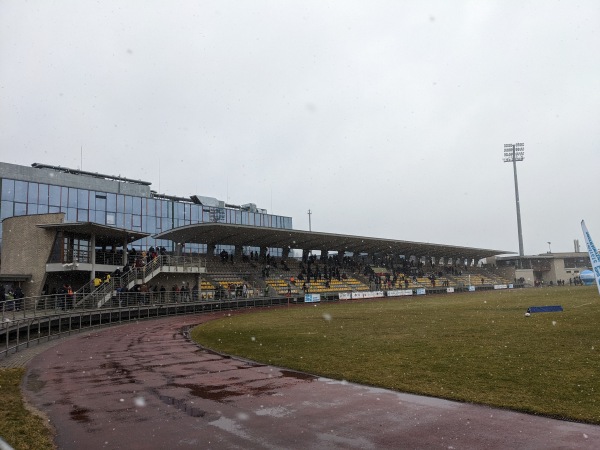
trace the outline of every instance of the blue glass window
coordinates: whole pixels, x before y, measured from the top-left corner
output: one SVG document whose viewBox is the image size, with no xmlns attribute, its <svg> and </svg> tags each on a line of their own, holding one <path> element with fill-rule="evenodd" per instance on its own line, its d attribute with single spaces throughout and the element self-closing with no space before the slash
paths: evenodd
<svg viewBox="0 0 600 450">
<path fill-rule="evenodd" d="M 13 202 L 11 201 L 7 201 L 3 200 L 0 204 L 0 220 L 3 219 L 14 216 L 13 215 Z"/>
<path fill-rule="evenodd" d="M 14 216 L 19 216 L 26 215 L 26 203 L 14 203 Z"/>
<path fill-rule="evenodd" d="M 133 210 L 133 200 L 131 196 L 125 196 L 124 199 L 124 212 L 127 213 L 131 214 Z"/>
<path fill-rule="evenodd" d="M 49 186 L 46 184 L 39 184 L 39 192 L 38 203 L 41 205 L 48 205 L 49 195 Z"/>
<path fill-rule="evenodd" d="M 95 198 L 95 209 L 98 211 L 105 211 L 106 209 L 106 205 L 107 201 L 106 196 L 101 193 L 96 193 Z"/>
<path fill-rule="evenodd" d="M 141 217 L 140 215 L 132 215 L 132 226 L 135 227 L 141 227 L 142 222 Z"/>
<path fill-rule="evenodd" d="M 125 196 L 123 195 L 117 195 L 117 207 L 116 211 L 119 213 L 123 213 L 125 208 Z"/>
<path fill-rule="evenodd" d="M 61 188 L 58 186 L 50 185 L 49 188 L 49 205 L 54 206 L 60 206 L 61 198 Z"/>
<path fill-rule="evenodd" d="M 131 213 L 139 215 L 142 214 L 142 198 L 140 197 L 131 197 L 132 201 L 132 209 Z"/>
<path fill-rule="evenodd" d="M 77 209 L 77 221 L 80 222 L 87 222 L 88 220 L 88 210 L 86 209 Z"/>
<path fill-rule="evenodd" d="M 77 189 L 73 188 L 68 188 L 68 201 L 67 206 L 70 208 L 76 208 L 77 206 Z"/>
<path fill-rule="evenodd" d="M 36 204 L 39 203 L 38 200 L 38 183 L 36 183 L 30 182 L 28 186 L 28 196 L 27 200 L 29 204 L 34 203 Z"/>
<path fill-rule="evenodd" d="M 147 199 L 147 215 L 152 216 L 156 216 L 157 214 L 156 207 L 157 201 L 153 199 Z"/>
<path fill-rule="evenodd" d="M 68 206 L 68 188 L 64 187 L 61 190 L 61 202 L 60 204 L 61 208 L 64 208 Z"/>
<path fill-rule="evenodd" d="M 15 201 L 26 203 L 27 201 L 28 182 L 19 181 L 15 181 L 15 192 L 14 197 Z"/>
<path fill-rule="evenodd" d="M 117 202 L 116 198 L 117 198 L 116 194 L 112 194 L 108 193 L 110 194 L 106 194 L 106 211 L 115 212 L 117 211 Z"/>
<path fill-rule="evenodd" d="M 78 200 L 77 207 L 82 209 L 85 208 L 85 209 L 89 208 L 89 192 L 88 190 L 78 189 L 77 191 Z"/>
<path fill-rule="evenodd" d="M 2 182 L 2 189 L 1 187 L 2 193 L 1 200 L 5 200 L 10 201 L 14 200 L 15 185 L 15 181 L 13 180 L 7 179 L 3 179 Z"/>
<path fill-rule="evenodd" d="M 77 220 L 77 209 L 75 208 L 69 208 L 71 207 L 67 208 L 66 217 L 66 221 L 71 222 L 76 222 Z"/>
</svg>

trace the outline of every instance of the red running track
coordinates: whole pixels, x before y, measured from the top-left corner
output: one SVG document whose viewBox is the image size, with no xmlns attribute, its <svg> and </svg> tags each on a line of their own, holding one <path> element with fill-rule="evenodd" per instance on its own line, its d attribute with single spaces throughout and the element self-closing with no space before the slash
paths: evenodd
<svg viewBox="0 0 600 450">
<path fill-rule="evenodd" d="M 373 449 L 388 448 L 419 449 L 600 449 L 600 427 L 551 419 L 480 406 L 406 394 L 321 378 L 220 356 L 201 349 L 180 334 L 183 327 L 208 321 L 224 314 L 217 313 L 132 323 L 72 337 L 33 358 L 28 365 L 23 389 L 29 402 L 46 415 L 56 430 L 56 442 L 60 450 L 81 449 L 296 449 Z"/>
</svg>

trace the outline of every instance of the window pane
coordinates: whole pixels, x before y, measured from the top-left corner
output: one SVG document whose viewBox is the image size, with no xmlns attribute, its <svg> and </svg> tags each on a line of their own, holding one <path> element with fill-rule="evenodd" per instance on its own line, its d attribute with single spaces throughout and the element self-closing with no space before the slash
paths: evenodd
<svg viewBox="0 0 600 450">
<path fill-rule="evenodd" d="M 140 215 L 142 212 L 141 206 L 142 202 L 140 197 L 132 197 L 132 213 Z"/>
<path fill-rule="evenodd" d="M 132 226 L 135 227 L 141 227 L 141 223 L 142 223 L 140 215 L 133 215 L 132 218 Z"/>
<path fill-rule="evenodd" d="M 124 212 L 127 213 L 131 214 L 132 213 L 133 205 L 133 200 L 131 196 L 125 196 L 124 200 L 125 204 L 125 207 Z"/>
<path fill-rule="evenodd" d="M 117 207 L 116 211 L 119 213 L 123 213 L 125 208 L 125 196 L 123 195 L 117 195 Z"/>
<path fill-rule="evenodd" d="M 156 215 L 156 200 L 152 199 L 147 199 L 147 215 L 154 216 Z"/>
<path fill-rule="evenodd" d="M 25 203 L 27 200 L 27 188 L 28 190 L 27 182 L 19 181 L 15 181 L 15 201 L 21 202 Z"/>
<path fill-rule="evenodd" d="M 115 214 L 113 213 L 106 213 L 106 224 L 109 225 L 115 225 Z"/>
<path fill-rule="evenodd" d="M 106 196 L 98 193 L 96 193 L 95 198 L 95 209 L 98 211 L 105 211 L 106 209 L 106 205 L 107 199 L 106 201 Z"/>
<path fill-rule="evenodd" d="M 67 208 L 66 221 L 71 222 L 76 222 L 77 220 L 77 209 L 75 208 Z"/>
<path fill-rule="evenodd" d="M 77 221 L 82 222 L 87 222 L 88 220 L 88 210 L 86 209 L 78 209 L 77 212 Z"/>
<path fill-rule="evenodd" d="M 68 206 L 68 188 L 64 187 L 61 190 L 61 202 L 60 204 L 61 208 L 64 208 Z"/>
<path fill-rule="evenodd" d="M 116 194 L 107 194 L 106 205 L 106 210 L 111 212 L 115 212 L 117 211 L 116 206 L 117 208 L 116 199 Z"/>
<path fill-rule="evenodd" d="M 41 205 L 48 205 L 49 187 L 47 184 L 39 184 L 39 194 L 38 203 Z"/>
<path fill-rule="evenodd" d="M 94 222 L 105 225 L 106 223 L 105 218 L 106 220 L 106 213 L 102 211 L 96 211 L 95 214 Z M 91 215 L 93 211 L 90 211 L 90 220 L 92 220 Z"/>
<path fill-rule="evenodd" d="M 78 189 L 78 200 L 77 207 L 81 209 L 87 209 L 89 206 L 89 192 L 88 190 Z"/>
<path fill-rule="evenodd" d="M 4 200 L 10 201 L 14 200 L 15 182 L 14 180 L 3 179 L 2 182 L 2 195 L 1 199 Z"/>
<path fill-rule="evenodd" d="M 28 204 L 28 213 L 29 215 L 38 214 L 38 205 L 35 203 L 31 204 Z"/>
<path fill-rule="evenodd" d="M 38 205 L 37 212 L 39 214 L 44 214 L 48 213 L 48 205 Z"/>
<path fill-rule="evenodd" d="M 30 182 L 28 188 L 28 200 L 27 198 L 28 203 L 33 203 L 37 204 L 38 202 L 38 183 L 36 183 Z"/>
<path fill-rule="evenodd" d="M 77 206 L 77 189 L 73 188 L 68 188 L 68 207 L 71 208 L 76 208 Z"/>
<path fill-rule="evenodd" d="M 50 185 L 49 188 L 49 205 L 54 206 L 60 206 L 60 194 L 61 188 L 58 186 Z"/>
<path fill-rule="evenodd" d="M 12 217 L 13 215 L 13 202 L 9 201 L 1 201 L 0 206 L 0 220 L 8 217 Z"/>
<path fill-rule="evenodd" d="M 60 207 L 56 206 L 49 206 L 49 208 L 48 212 L 51 213 L 59 213 L 60 211 Z"/>
<path fill-rule="evenodd" d="M 26 204 L 24 203 L 15 203 L 14 206 L 14 216 L 17 216 L 26 215 Z"/>
</svg>

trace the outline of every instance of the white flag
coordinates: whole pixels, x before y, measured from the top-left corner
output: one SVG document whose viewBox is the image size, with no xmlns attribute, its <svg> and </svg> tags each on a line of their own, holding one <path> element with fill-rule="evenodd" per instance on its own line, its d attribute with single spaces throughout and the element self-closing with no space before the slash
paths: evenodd
<svg viewBox="0 0 600 450">
<path fill-rule="evenodd" d="M 585 224 L 584 220 L 582 220 L 581 224 L 589 254 L 592 267 L 595 277 L 599 292 L 600 292 L 600 257 L 596 248 L 593 242 Z"/>
</svg>

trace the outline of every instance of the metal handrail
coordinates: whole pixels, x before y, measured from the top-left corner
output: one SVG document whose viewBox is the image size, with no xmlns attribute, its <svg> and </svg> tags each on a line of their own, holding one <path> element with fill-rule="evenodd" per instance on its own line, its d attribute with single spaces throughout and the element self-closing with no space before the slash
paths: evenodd
<svg viewBox="0 0 600 450">
<path fill-rule="evenodd" d="M 29 347 L 31 343 L 46 341 L 88 328 L 118 324 L 129 321 L 165 317 L 170 315 L 191 314 L 252 307 L 267 307 L 277 305 L 289 304 L 290 298 L 257 296 L 249 298 L 225 299 L 220 300 L 184 299 L 180 293 L 169 292 L 144 297 L 137 293 L 124 294 L 120 300 L 121 306 L 87 309 L 81 308 L 66 310 L 60 309 L 54 310 L 49 307 L 62 304 L 60 299 L 52 299 L 48 296 L 25 299 L 30 302 L 44 303 L 48 310 L 39 309 L 15 311 L 8 311 L 14 314 L 10 318 L 4 314 L 6 301 L 0 303 L 0 309 L 3 313 L 0 329 L 0 356 L 16 352 L 23 347 Z"/>
</svg>

